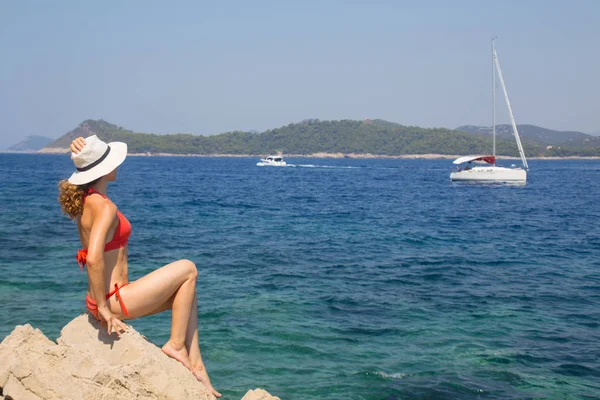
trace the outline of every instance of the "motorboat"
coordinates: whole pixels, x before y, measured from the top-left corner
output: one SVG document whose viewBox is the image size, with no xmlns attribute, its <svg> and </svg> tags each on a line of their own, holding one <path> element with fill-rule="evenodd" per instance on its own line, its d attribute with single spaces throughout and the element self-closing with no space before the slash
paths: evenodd
<svg viewBox="0 0 600 400">
<path fill-rule="evenodd" d="M 288 164 L 283 159 L 281 156 L 268 156 L 262 159 L 255 165 L 260 166 L 285 166 Z"/>
</svg>

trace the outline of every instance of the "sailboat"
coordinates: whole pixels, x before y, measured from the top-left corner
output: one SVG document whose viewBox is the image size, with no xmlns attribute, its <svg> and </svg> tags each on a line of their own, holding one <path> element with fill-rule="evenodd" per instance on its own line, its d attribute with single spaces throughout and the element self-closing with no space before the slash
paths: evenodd
<svg viewBox="0 0 600 400">
<path fill-rule="evenodd" d="M 460 157 L 453 161 L 454 165 L 468 164 L 463 168 L 459 168 L 455 171 L 451 171 L 450 178 L 453 181 L 472 181 L 495 182 L 526 182 L 528 166 L 515 121 L 512 111 L 497 55 L 494 44 L 494 39 L 492 39 L 493 102 L 493 155 L 476 155 Z M 495 105 L 496 101 L 496 71 L 503 90 L 511 121 L 514 137 L 516 141 L 522 163 L 522 167 L 513 167 L 509 168 L 496 166 L 496 109 Z M 478 164 L 484 165 L 473 165 L 473 163 Z"/>
</svg>

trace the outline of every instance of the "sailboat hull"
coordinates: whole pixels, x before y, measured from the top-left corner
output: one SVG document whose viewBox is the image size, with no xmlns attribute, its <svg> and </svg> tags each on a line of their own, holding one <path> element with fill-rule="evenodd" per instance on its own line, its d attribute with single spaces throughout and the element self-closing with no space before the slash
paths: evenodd
<svg viewBox="0 0 600 400">
<path fill-rule="evenodd" d="M 496 182 L 526 182 L 527 174 L 526 170 L 519 168 L 507 168 L 495 166 L 484 166 L 482 167 L 478 166 L 471 169 L 451 172 L 450 177 L 451 181 L 473 181 Z"/>
</svg>

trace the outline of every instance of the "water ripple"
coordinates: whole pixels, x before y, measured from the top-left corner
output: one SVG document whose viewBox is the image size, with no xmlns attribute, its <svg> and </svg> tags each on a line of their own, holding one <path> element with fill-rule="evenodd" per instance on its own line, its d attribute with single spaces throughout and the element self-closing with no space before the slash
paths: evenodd
<svg viewBox="0 0 600 400">
<path fill-rule="evenodd" d="M 135 279 L 175 259 L 190 258 L 198 265 L 199 322 L 202 351 L 214 384 L 229 397 L 241 397 L 248 387 L 261 386 L 283 398 L 324 399 L 413 399 L 598 398 L 600 371 L 600 226 L 595 223 L 600 215 L 599 161 L 532 161 L 527 186 L 456 185 L 449 182 L 447 160 L 290 160 L 297 168 L 274 169 L 258 168 L 254 159 L 143 157 L 127 159 L 108 194 L 134 225 L 129 247 L 131 279 Z M 79 244 L 73 223 L 62 216 L 56 202 L 56 182 L 70 174 L 72 166 L 67 156 L 0 155 L 0 176 L 12 177 L 0 181 L 0 340 L 17 324 L 31 323 L 55 339 L 63 325 L 83 311 L 83 298 L 87 285 L 86 274 L 79 272 L 74 257 Z M 171 317 L 164 313 L 132 323 L 157 345 L 167 341 Z"/>
</svg>

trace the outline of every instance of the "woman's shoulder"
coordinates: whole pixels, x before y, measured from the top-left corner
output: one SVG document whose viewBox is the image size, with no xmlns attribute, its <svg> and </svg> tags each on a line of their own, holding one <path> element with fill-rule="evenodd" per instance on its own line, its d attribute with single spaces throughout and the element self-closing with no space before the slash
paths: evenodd
<svg viewBox="0 0 600 400">
<path fill-rule="evenodd" d="M 115 204 L 109 199 L 105 197 L 98 195 L 90 195 L 86 197 L 84 208 L 84 213 L 86 208 L 89 209 L 94 216 L 116 216 L 117 208 Z"/>
</svg>

